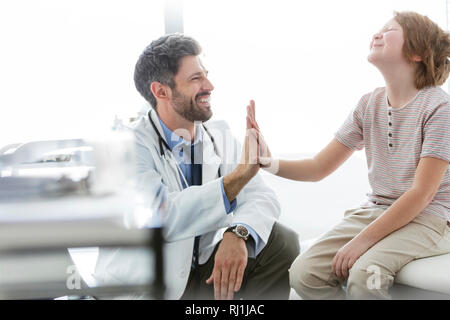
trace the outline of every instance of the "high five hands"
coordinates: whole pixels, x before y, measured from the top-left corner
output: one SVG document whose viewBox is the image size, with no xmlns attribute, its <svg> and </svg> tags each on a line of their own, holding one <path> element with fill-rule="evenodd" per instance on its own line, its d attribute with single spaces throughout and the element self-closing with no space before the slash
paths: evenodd
<svg viewBox="0 0 450 320">
<path fill-rule="evenodd" d="M 225 192 L 230 202 L 237 196 L 242 189 L 257 173 L 260 167 L 271 170 L 275 167 L 269 150 L 261 133 L 255 117 L 255 104 L 252 99 L 247 107 L 246 128 L 246 134 L 240 162 L 236 169 L 231 173 L 223 177 L 223 184 Z M 247 264 L 248 254 L 245 241 L 237 237 L 233 233 L 225 232 L 215 256 L 213 270 L 210 276 L 206 281 L 206 284 L 214 285 L 214 295 L 215 299 L 233 299 L 234 293 L 240 290 L 243 279 L 244 272 Z"/>
<path fill-rule="evenodd" d="M 255 104 L 254 100 L 250 100 L 250 103 L 247 107 L 247 118 L 246 116 L 247 123 L 246 130 L 247 128 L 246 142 L 245 140 L 246 145 L 244 148 L 246 153 L 248 148 L 250 162 L 253 161 L 261 167 L 272 173 L 276 173 L 278 167 L 277 162 L 272 157 L 271 153 L 265 140 L 262 134 L 259 126 L 256 120 L 255 111 Z"/>
</svg>

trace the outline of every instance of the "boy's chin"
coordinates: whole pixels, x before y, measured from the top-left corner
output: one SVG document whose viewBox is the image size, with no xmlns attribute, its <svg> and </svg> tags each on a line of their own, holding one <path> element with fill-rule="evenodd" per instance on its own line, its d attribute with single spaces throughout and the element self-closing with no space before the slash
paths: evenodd
<svg viewBox="0 0 450 320">
<path fill-rule="evenodd" d="M 375 58 L 373 55 L 374 54 L 369 54 L 367 57 L 367 61 L 372 64 L 375 64 L 376 59 Z"/>
<path fill-rule="evenodd" d="M 367 60 L 368 62 L 379 69 L 384 65 L 378 60 L 380 59 L 378 59 L 372 55 L 368 55 Z"/>
</svg>

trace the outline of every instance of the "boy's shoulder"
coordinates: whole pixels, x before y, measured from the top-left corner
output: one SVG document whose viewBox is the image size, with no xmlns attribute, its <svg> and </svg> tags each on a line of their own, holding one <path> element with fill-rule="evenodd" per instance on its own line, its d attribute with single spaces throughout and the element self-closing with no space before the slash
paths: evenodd
<svg viewBox="0 0 450 320">
<path fill-rule="evenodd" d="M 364 105 L 365 108 L 368 105 L 377 105 L 384 102 L 385 100 L 386 95 L 386 91 L 385 87 L 379 87 L 374 89 L 374 90 L 363 95 L 360 100 L 360 105 Z"/>
<path fill-rule="evenodd" d="M 386 87 L 377 87 L 370 93 L 369 94 L 372 98 L 381 99 L 385 99 L 386 95 Z"/>
<path fill-rule="evenodd" d="M 436 86 L 432 86 L 423 89 L 424 93 L 432 98 L 437 101 L 443 103 L 449 103 L 450 101 L 450 95 L 444 90 L 440 87 Z"/>
<path fill-rule="evenodd" d="M 446 92 L 440 87 L 436 86 L 433 86 L 422 89 L 421 96 L 421 104 L 424 105 L 428 112 L 434 112 L 438 108 L 446 108 L 444 109 L 450 108 L 450 95 Z"/>
<path fill-rule="evenodd" d="M 361 99 L 364 100 L 368 101 L 370 100 L 384 98 L 386 94 L 386 88 L 384 87 L 378 87 L 373 90 L 374 91 L 367 92 L 367 93 L 363 95 Z"/>
</svg>

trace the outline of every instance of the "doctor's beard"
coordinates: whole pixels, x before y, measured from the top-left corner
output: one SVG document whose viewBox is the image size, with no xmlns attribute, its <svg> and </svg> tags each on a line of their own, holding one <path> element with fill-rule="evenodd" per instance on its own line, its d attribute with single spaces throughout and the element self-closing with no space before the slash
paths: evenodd
<svg viewBox="0 0 450 320">
<path fill-rule="evenodd" d="M 181 116 L 188 121 L 193 122 L 199 121 L 204 122 L 208 120 L 212 117 L 212 112 L 209 108 L 205 110 L 197 106 L 196 100 L 201 96 L 209 93 L 204 92 L 197 94 L 194 101 L 190 98 L 180 93 L 175 89 L 173 92 L 173 106 L 175 111 Z"/>
</svg>

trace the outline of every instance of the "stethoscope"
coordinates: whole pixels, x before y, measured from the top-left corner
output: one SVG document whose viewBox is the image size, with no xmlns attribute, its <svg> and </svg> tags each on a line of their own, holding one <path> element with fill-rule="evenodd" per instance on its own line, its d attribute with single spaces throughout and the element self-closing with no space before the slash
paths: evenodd
<svg viewBox="0 0 450 320">
<path fill-rule="evenodd" d="M 169 146 L 165 140 L 161 135 L 155 124 L 152 119 L 151 115 L 152 109 L 148 112 L 148 117 L 151 124 L 154 130 L 158 136 L 159 142 L 159 149 L 161 157 L 165 158 L 165 149 L 169 152 L 172 158 L 174 158 L 171 150 Z M 211 140 L 215 154 L 220 158 L 216 144 L 214 139 L 212 135 L 204 124 L 202 122 L 202 125 L 205 131 L 208 135 Z M 177 161 L 175 161 L 178 172 L 180 173 L 183 178 L 186 185 L 187 187 L 187 181 Z M 218 175 L 219 179 L 221 176 L 221 172 L 220 167 L 219 165 L 218 171 Z"/>
</svg>

